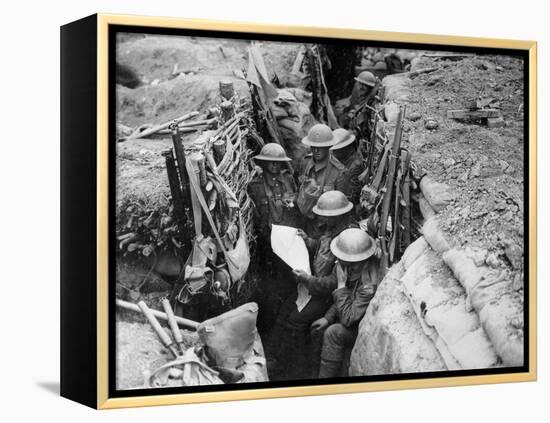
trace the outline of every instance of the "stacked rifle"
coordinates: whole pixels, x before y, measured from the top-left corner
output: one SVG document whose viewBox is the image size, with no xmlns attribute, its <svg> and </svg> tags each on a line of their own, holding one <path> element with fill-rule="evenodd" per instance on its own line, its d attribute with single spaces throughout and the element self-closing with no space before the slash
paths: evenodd
<svg viewBox="0 0 550 423">
<path fill-rule="evenodd" d="M 223 233 L 227 228 L 232 217 L 228 215 L 228 209 L 225 205 L 228 191 L 234 193 L 240 210 L 247 227 L 252 234 L 252 206 L 246 188 L 253 176 L 250 165 L 251 152 L 248 147 L 248 142 L 253 125 L 250 121 L 248 105 L 244 103 L 234 94 L 225 99 L 227 86 L 220 84 L 220 91 L 224 88 L 216 118 L 217 129 L 205 132 L 192 143 L 182 144 L 180 125 L 175 121 L 169 126 L 172 136 L 173 148 L 163 152 L 174 206 L 175 219 L 178 223 L 182 240 L 185 245 L 184 252 L 190 251 L 190 241 L 194 238 L 193 215 L 189 182 L 186 167 L 186 159 L 189 158 L 193 164 L 209 208 L 216 217 L 219 231 Z"/>
<path fill-rule="evenodd" d="M 310 90 L 312 93 L 312 99 L 311 112 L 319 122 L 324 122 L 333 129 L 339 127 L 332 107 L 324 77 L 323 66 L 323 57 L 324 51 L 321 45 L 307 45 L 305 52 L 306 73 L 308 74 L 310 81 Z"/>
<path fill-rule="evenodd" d="M 361 195 L 361 206 L 372 213 L 370 219 L 376 226 L 376 230 L 381 252 L 380 263 L 381 274 L 385 274 L 390 265 L 398 260 L 411 241 L 411 199 L 410 152 L 401 146 L 402 142 L 403 123 L 406 111 L 406 105 L 401 105 L 392 141 L 385 143 L 374 173 L 368 184 L 364 186 Z"/>
</svg>

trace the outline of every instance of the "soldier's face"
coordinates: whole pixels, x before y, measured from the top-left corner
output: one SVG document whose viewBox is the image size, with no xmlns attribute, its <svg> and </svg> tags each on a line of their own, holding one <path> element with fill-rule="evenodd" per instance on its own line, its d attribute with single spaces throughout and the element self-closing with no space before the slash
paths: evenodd
<svg viewBox="0 0 550 423">
<path fill-rule="evenodd" d="M 276 161 L 268 161 L 266 167 L 266 169 L 269 173 L 274 174 L 279 174 L 281 170 L 281 163 Z"/>
<path fill-rule="evenodd" d="M 329 147 L 311 147 L 312 156 L 314 161 L 317 162 L 322 162 L 327 159 L 327 158 L 329 154 Z"/>
<path fill-rule="evenodd" d="M 364 264 L 365 260 L 364 260 L 357 262 L 351 262 L 340 260 L 339 261 L 344 268 L 350 271 L 356 271 L 361 270 L 361 269 Z"/>
<path fill-rule="evenodd" d="M 337 225 L 343 217 L 344 216 L 322 216 L 321 222 L 325 225 L 327 229 L 331 229 L 337 226 Z"/>
<path fill-rule="evenodd" d="M 369 94 L 371 87 L 368 86 L 364 84 L 357 82 L 360 95 L 365 96 L 366 96 Z"/>
</svg>

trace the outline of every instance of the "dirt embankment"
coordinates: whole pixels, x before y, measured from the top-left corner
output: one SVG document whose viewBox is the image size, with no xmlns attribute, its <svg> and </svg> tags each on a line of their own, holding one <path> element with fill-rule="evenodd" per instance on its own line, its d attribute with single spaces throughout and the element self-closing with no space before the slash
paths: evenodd
<svg viewBox="0 0 550 423">
<path fill-rule="evenodd" d="M 117 121 L 127 126 L 134 127 L 148 123 L 156 124 L 165 122 L 194 110 L 204 112 L 218 100 L 218 85 L 220 80 L 228 80 L 233 82 L 238 93 L 242 96 L 248 97 L 248 87 L 242 76 L 242 70 L 246 69 L 248 40 L 204 38 L 200 37 L 147 36 L 143 38 L 124 38 L 117 44 L 117 61 L 135 70 L 143 84 L 134 90 L 121 85 L 117 86 Z M 292 65 L 298 48 L 296 43 L 259 43 L 270 76 L 286 74 Z M 261 47 L 269 44 L 269 48 Z"/>
<path fill-rule="evenodd" d="M 424 169 L 437 181 L 448 184 L 456 197 L 454 203 L 441 212 L 442 230 L 455 246 L 478 248 L 489 251 L 485 261 L 492 267 L 509 268 L 520 289 L 523 281 L 524 197 L 524 165 L 523 60 L 504 56 L 477 56 L 454 62 L 441 62 L 427 61 L 424 66 L 439 66 L 440 70 L 412 79 L 408 116 L 418 114 L 422 117 L 415 122 L 410 122 L 410 146 L 416 164 Z M 465 123 L 447 118 L 447 110 L 466 108 L 471 100 L 493 98 L 500 108 L 504 121 L 505 127 L 490 128 L 482 124 Z M 439 125 L 435 130 L 424 129 L 425 120 L 430 117 L 435 118 Z"/>
<path fill-rule="evenodd" d="M 422 225 L 423 237 L 410 246 L 400 262 L 394 266 L 382 283 L 359 328 L 359 335 L 353 351 L 350 369 L 352 375 L 517 366 L 523 365 L 523 171 L 524 125 L 523 104 L 523 64 L 520 59 L 498 56 L 475 56 L 452 62 L 436 61 L 424 58 L 417 68 L 438 70 L 413 77 L 409 74 L 389 76 L 384 82 L 389 95 L 386 111 L 393 116 L 398 104 L 407 104 L 407 116 L 404 127 L 407 140 L 404 145 L 411 150 L 414 163 L 437 182 L 446 184 L 452 201 Z M 468 123 L 447 119 L 447 110 L 468 108 L 471 100 L 491 100 L 492 107 L 500 107 L 504 121 L 504 127 L 491 128 L 481 123 Z"/>
</svg>

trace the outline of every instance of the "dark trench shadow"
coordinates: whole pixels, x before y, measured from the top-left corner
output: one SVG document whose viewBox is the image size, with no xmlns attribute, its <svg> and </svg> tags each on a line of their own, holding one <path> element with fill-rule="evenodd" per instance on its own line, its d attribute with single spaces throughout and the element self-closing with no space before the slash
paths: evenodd
<svg viewBox="0 0 550 423">
<path fill-rule="evenodd" d="M 60 383 L 57 381 L 51 381 L 47 382 L 37 382 L 36 385 L 51 394 L 58 396 L 60 395 Z"/>
</svg>

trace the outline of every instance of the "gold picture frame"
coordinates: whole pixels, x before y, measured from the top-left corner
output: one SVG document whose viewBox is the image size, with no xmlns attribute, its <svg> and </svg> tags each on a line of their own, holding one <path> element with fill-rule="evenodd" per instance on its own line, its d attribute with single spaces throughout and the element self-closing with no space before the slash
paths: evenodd
<svg viewBox="0 0 550 423">
<path fill-rule="evenodd" d="M 537 283 L 537 121 L 537 42 L 526 41 L 409 33 L 280 25 L 272 25 L 192 19 L 95 14 L 97 44 L 96 151 L 96 203 L 95 220 L 97 233 L 95 273 L 96 281 L 95 318 L 96 350 L 95 359 L 96 379 L 95 402 L 74 397 L 69 386 L 64 391 L 62 382 L 62 395 L 101 409 L 243 400 L 392 390 L 535 381 L 537 377 Z M 212 392 L 114 397 L 109 397 L 109 312 L 109 272 L 109 172 L 109 117 L 110 98 L 109 87 L 109 29 L 111 25 L 218 31 L 230 32 L 338 39 L 380 41 L 399 43 L 523 50 L 528 53 L 529 71 L 529 121 L 528 193 L 529 208 L 528 225 L 529 254 L 528 261 L 528 302 L 529 306 L 528 323 L 528 370 L 523 372 L 496 374 L 379 381 L 324 385 L 288 387 L 272 387 Z"/>
</svg>

